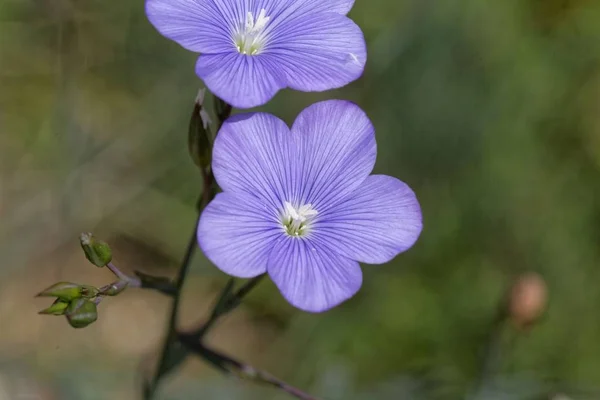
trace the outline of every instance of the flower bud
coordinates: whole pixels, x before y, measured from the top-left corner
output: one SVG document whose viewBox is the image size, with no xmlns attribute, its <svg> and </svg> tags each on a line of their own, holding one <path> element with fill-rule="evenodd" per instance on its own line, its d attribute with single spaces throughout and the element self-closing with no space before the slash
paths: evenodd
<svg viewBox="0 0 600 400">
<path fill-rule="evenodd" d="M 68 302 L 72 300 L 84 297 L 89 299 L 98 295 L 98 289 L 92 286 L 86 285 L 81 285 L 69 282 L 59 282 L 49 287 L 38 294 L 37 297 L 56 297 L 61 300 Z"/>
<path fill-rule="evenodd" d="M 525 329 L 529 327 L 539 319 L 545 310 L 547 302 L 547 287 L 545 282 L 539 274 L 529 272 L 524 274 L 517 279 L 511 290 L 509 304 L 509 315 L 511 320 L 518 328 Z"/>
<path fill-rule="evenodd" d="M 54 303 L 49 307 L 45 309 L 38 312 L 38 314 L 57 315 L 61 315 L 65 314 L 67 308 L 69 304 L 69 303 L 60 299 L 56 299 Z"/>
<path fill-rule="evenodd" d="M 208 129 L 210 122 L 210 118 L 203 105 L 204 93 L 204 89 L 201 89 L 195 102 L 193 112 L 190 120 L 188 132 L 188 147 L 191 158 L 197 166 L 203 169 L 207 168 L 211 162 L 211 153 L 210 132 Z"/>
<path fill-rule="evenodd" d="M 84 299 L 77 299 L 70 302 L 65 314 L 70 325 L 74 328 L 81 328 L 85 327 L 89 325 L 97 320 L 97 307 L 95 303 L 91 301 Z"/>
<path fill-rule="evenodd" d="M 104 242 L 98 240 L 90 233 L 82 233 L 80 236 L 80 243 L 83 250 L 87 259 L 93 264 L 99 267 L 103 267 L 109 263 L 112 259 L 112 252 L 108 244 Z"/>
</svg>

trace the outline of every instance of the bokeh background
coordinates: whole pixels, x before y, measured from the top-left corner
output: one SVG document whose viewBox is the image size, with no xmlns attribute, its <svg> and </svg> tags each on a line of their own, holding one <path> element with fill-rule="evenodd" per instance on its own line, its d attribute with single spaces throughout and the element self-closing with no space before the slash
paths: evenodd
<svg viewBox="0 0 600 400">
<path fill-rule="evenodd" d="M 379 150 L 376 172 L 397 176 L 414 188 L 423 206 L 425 227 L 417 246 L 385 266 L 365 266 L 364 287 L 356 297 L 326 314 L 312 315 L 291 308 L 267 281 L 211 334 L 211 344 L 327 400 L 416 399 L 600 399 L 600 0 L 358 0 L 350 15 L 364 29 L 370 55 L 364 77 L 342 90 L 316 94 L 282 91 L 265 109 L 291 122 L 305 106 L 324 98 L 349 98 L 364 107 L 376 126 Z M 113 246 L 115 263 L 123 269 L 173 276 L 194 224 L 194 203 L 201 190 L 201 177 L 186 153 L 187 126 L 197 90 L 202 86 L 193 69 L 196 56 L 159 35 L 145 19 L 142 0 L 0 0 L 0 400 L 139 399 L 140 380 L 152 367 L 164 331 L 169 300 L 158 293 L 133 289 L 101 303 L 98 322 L 82 330 L 71 329 L 63 318 L 36 315 L 49 302 L 32 296 L 55 281 L 66 280 L 101 286 L 113 280 L 109 272 L 87 263 L 78 245 L 78 233 L 90 230 Z M 227 378 L 193 358 L 164 385 L 160 399 L 287 399 L 285 394 Z M 516 276 L 526 271 L 538 272 L 547 286 L 548 302 L 544 314 L 525 330 L 509 320 L 497 324 L 496 312 Z M 185 289 L 182 326 L 201 322 L 226 277 L 198 254 Z"/>
</svg>

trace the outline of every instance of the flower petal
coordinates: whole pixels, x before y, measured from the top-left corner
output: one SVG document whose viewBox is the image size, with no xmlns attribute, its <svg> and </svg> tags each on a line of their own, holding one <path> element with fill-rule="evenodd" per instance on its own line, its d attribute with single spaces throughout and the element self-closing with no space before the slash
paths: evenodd
<svg viewBox="0 0 600 400">
<path fill-rule="evenodd" d="M 373 126 L 365 113 L 354 103 L 337 100 L 329 100 L 313 104 L 301 112 L 291 128 L 299 154 L 295 158 L 295 168 L 302 177 L 302 184 L 293 186 L 292 199 L 300 204 L 313 204 L 314 208 L 320 212 L 320 208 L 337 201 L 353 192 L 367 177 L 374 167 L 376 156 L 376 144 Z"/>
<path fill-rule="evenodd" d="M 244 55 L 235 51 L 218 54 L 204 54 L 200 56 L 196 65 L 196 73 L 213 93 L 233 106 L 239 108 L 250 108 L 259 106 L 268 102 L 281 88 L 286 87 L 284 78 L 277 69 L 273 67 L 271 58 Z"/>
<path fill-rule="evenodd" d="M 186 49 L 196 52 L 216 53 L 236 50 L 231 41 L 231 24 L 225 20 L 222 14 L 217 8 L 213 1 L 205 0 L 146 0 L 146 13 L 149 20 L 162 35 L 177 42 Z"/>
<path fill-rule="evenodd" d="M 197 232 L 198 243 L 205 255 L 220 269 L 229 275 L 245 278 L 253 277 L 266 272 L 268 257 L 274 241 L 284 234 L 275 214 L 258 199 L 251 195 L 240 193 L 234 195 L 229 193 L 221 193 L 203 210 Z"/>
<path fill-rule="evenodd" d="M 327 1 L 319 0 L 297 0 L 301 3 L 303 3 L 301 7 L 304 9 L 310 9 L 311 12 L 334 12 L 339 14 L 346 15 L 350 11 L 354 4 L 355 0 L 331 0 Z"/>
<path fill-rule="evenodd" d="M 273 247 L 268 263 L 268 273 L 283 295 L 291 304 L 300 309 L 311 312 L 320 312 L 325 311 L 339 304 L 353 296 L 359 289 L 362 284 L 362 272 L 357 262 L 339 255 L 331 249 L 327 243 L 320 241 L 315 241 L 305 238 L 300 239 L 284 236 Z"/>
<path fill-rule="evenodd" d="M 273 115 L 264 113 L 251 113 L 232 116 L 224 124 L 216 138 L 214 146 L 212 167 L 218 184 L 224 191 L 234 193 L 248 193 L 260 199 L 274 210 L 278 210 L 284 205 L 288 183 L 295 181 L 289 161 L 293 156 L 293 143 L 290 130 L 285 123 Z"/>
<path fill-rule="evenodd" d="M 315 235 L 324 240 L 336 240 L 335 250 L 342 255 L 364 263 L 377 264 L 388 262 L 398 254 L 412 247 L 422 231 L 422 216 L 420 206 L 414 192 L 403 182 L 393 177 L 382 175 L 374 175 L 367 178 L 364 183 L 355 193 L 341 203 L 322 211 L 319 220 L 315 222 L 313 230 Z"/>
<path fill-rule="evenodd" d="M 365 41 L 361 29 L 351 20 L 343 15 L 330 12 L 310 13 L 296 17 L 291 17 L 272 31 L 271 36 L 262 56 L 272 58 L 285 74 L 288 87 L 303 91 L 323 91 L 341 87 L 359 78 L 362 74 L 365 66 L 367 54 Z"/>
</svg>

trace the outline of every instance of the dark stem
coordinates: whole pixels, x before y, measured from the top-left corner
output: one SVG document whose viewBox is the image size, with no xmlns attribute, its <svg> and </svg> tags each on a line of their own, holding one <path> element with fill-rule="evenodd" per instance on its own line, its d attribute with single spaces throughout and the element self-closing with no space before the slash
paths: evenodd
<svg viewBox="0 0 600 400">
<path fill-rule="evenodd" d="M 256 383 L 268 385 L 281 390 L 298 399 L 305 400 L 318 400 L 318 399 L 287 383 L 266 372 L 243 363 L 208 347 L 196 340 L 193 336 L 187 335 L 180 335 L 179 340 L 193 352 L 205 360 L 210 360 L 219 369 L 224 372 L 235 374 L 242 378 L 247 379 Z"/>
<path fill-rule="evenodd" d="M 214 106 L 218 121 L 217 132 L 218 134 L 218 131 L 227 118 L 231 115 L 232 111 L 232 106 L 221 99 L 215 96 L 215 102 Z"/>
<path fill-rule="evenodd" d="M 200 214 L 204 208 L 211 200 L 216 194 L 214 183 L 214 176 L 212 172 L 213 171 L 201 170 L 201 174 L 203 179 L 204 184 L 204 188 L 201 197 L 200 197 L 197 205 L 197 209 Z M 194 231 L 194 240 L 196 240 L 196 231 Z M 197 230 L 197 224 L 196 227 Z"/>
<path fill-rule="evenodd" d="M 168 368 L 169 359 L 179 348 L 180 344 L 177 340 L 177 336 L 176 327 L 183 286 L 188 273 L 190 264 L 197 247 L 196 234 L 200 219 L 200 215 L 202 211 L 214 197 L 216 193 L 214 182 L 214 177 L 211 168 L 201 169 L 203 181 L 203 188 L 202 195 L 197 205 L 198 213 L 195 225 L 189 240 L 184 257 L 181 264 L 175 285 L 174 299 L 171 306 L 169 319 L 167 327 L 167 333 L 162 348 L 159 362 L 152 379 L 144 386 L 144 399 L 148 400 L 152 399 L 162 377 L 171 368 Z M 217 134 L 224 121 L 228 118 L 232 111 L 231 106 L 215 96 L 217 117 Z"/>
<path fill-rule="evenodd" d="M 234 279 L 230 277 L 230 279 L 221 293 L 216 303 L 208 320 L 198 328 L 187 335 L 197 341 L 201 341 L 207 333 L 221 317 L 232 311 L 240 305 L 244 297 L 249 293 L 258 285 L 265 275 L 263 274 L 248 281 L 236 292 L 232 294 Z"/>
<path fill-rule="evenodd" d="M 316 398 L 266 372 L 239 361 L 206 346 L 203 342 L 204 337 L 220 317 L 232 311 L 240 305 L 243 298 L 255 288 L 265 276 L 264 274 L 247 281 L 238 291 L 233 292 L 233 277 L 229 280 L 219 297 L 207 322 L 191 333 L 182 333 L 178 334 L 178 340 L 193 353 L 224 373 L 233 374 L 258 384 L 268 385 L 283 391 L 294 397 L 303 400 L 318 400 Z"/>
<path fill-rule="evenodd" d="M 179 306 L 181 299 L 182 291 L 192 258 L 197 248 L 196 237 L 196 233 L 199 222 L 200 216 L 196 220 L 195 226 L 187 246 L 185 254 L 180 267 L 175 286 L 176 290 L 170 311 L 170 315 L 167 327 L 167 334 L 163 344 L 159 361 L 155 374 L 152 379 L 148 384 L 145 390 L 144 399 L 152 399 L 159 382 L 161 378 L 175 339 L 176 332 L 175 330 L 178 316 Z"/>
<path fill-rule="evenodd" d="M 142 285 L 138 286 L 144 289 L 149 289 L 156 290 L 170 297 L 175 297 L 177 294 L 177 289 L 174 282 L 170 278 L 166 277 L 156 276 L 146 274 L 140 271 L 134 271 L 135 275 L 139 279 L 141 284 Z"/>
</svg>

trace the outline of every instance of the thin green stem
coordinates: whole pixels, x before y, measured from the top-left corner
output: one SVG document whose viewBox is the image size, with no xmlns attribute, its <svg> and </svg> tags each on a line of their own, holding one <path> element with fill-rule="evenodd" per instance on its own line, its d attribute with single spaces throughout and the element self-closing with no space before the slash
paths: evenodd
<svg viewBox="0 0 600 400">
<path fill-rule="evenodd" d="M 496 309 L 495 314 L 490 326 L 481 354 L 479 369 L 471 389 L 467 394 L 467 399 L 475 399 L 479 397 L 487 384 L 493 379 L 502 360 L 502 355 L 504 343 L 504 330 L 507 317 L 507 312 L 510 292 L 509 285 L 504 294 L 499 300 Z"/>
</svg>

